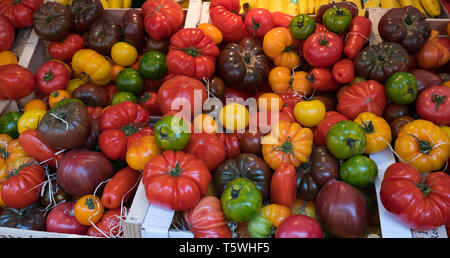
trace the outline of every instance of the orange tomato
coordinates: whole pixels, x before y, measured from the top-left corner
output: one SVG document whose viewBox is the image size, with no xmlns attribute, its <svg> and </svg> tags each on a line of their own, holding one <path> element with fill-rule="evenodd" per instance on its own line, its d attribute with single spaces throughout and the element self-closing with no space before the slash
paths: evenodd
<svg viewBox="0 0 450 258">
<path fill-rule="evenodd" d="M 215 134 L 218 130 L 218 126 L 214 118 L 207 114 L 199 114 L 194 118 L 193 123 L 195 132 L 203 132 L 211 134 Z"/>
<path fill-rule="evenodd" d="M 288 28 L 282 27 L 275 27 L 266 33 L 263 39 L 263 50 L 266 55 L 271 58 L 274 59 L 281 55 L 293 45 L 294 41 L 292 36 Z"/>
<path fill-rule="evenodd" d="M 313 218 L 316 219 L 315 206 L 314 202 L 310 201 L 306 201 L 299 199 L 297 199 L 291 208 L 291 209 L 295 215 L 302 214 L 300 215 L 305 215 Z"/>
<path fill-rule="evenodd" d="M 71 98 L 71 96 L 68 91 L 62 90 L 56 90 L 51 93 L 50 92 L 49 99 L 49 103 L 50 107 L 53 107 L 54 104 L 62 100 L 69 99 Z"/>
<path fill-rule="evenodd" d="M 297 71 L 299 72 L 295 72 L 292 81 L 291 86 L 293 91 L 298 93 L 299 95 L 304 96 L 308 96 L 311 94 L 312 90 L 311 86 L 311 82 L 307 79 L 308 73 L 304 71 Z"/>
<path fill-rule="evenodd" d="M 221 43 L 223 39 L 223 35 L 221 31 L 215 26 L 211 24 L 207 23 L 202 23 L 197 26 L 197 28 L 201 30 L 213 40 L 216 45 L 220 44 Z"/>
<path fill-rule="evenodd" d="M 291 70 L 288 68 L 281 66 L 276 66 L 276 67 L 272 69 L 269 73 L 268 79 L 271 89 L 275 92 L 287 92 L 289 88 L 290 84 L 291 74 Z"/>
<path fill-rule="evenodd" d="M 280 223 L 290 216 L 294 215 L 290 208 L 287 207 L 283 205 L 275 204 L 270 204 L 265 206 L 264 206 L 261 211 L 261 212 L 265 218 L 271 222 L 274 227 L 278 227 Z"/>
<path fill-rule="evenodd" d="M 447 27 L 447 33 L 449 37 L 450 35 L 450 22 L 448 22 Z"/>
<path fill-rule="evenodd" d="M 112 69 L 112 80 L 115 84 L 115 80 L 120 71 L 124 69 L 124 67 L 120 65 L 114 64 L 116 65 L 113 65 L 111 69 Z"/>
<path fill-rule="evenodd" d="M 450 81 L 445 81 L 442 85 L 449 87 L 450 87 Z"/>
<path fill-rule="evenodd" d="M 274 93 L 263 93 L 258 99 L 258 107 L 259 111 L 279 111 L 281 110 L 283 106 L 283 102 L 282 98 L 278 95 Z"/>
<path fill-rule="evenodd" d="M 300 58 L 298 54 L 293 51 L 286 51 L 281 54 L 274 59 L 274 64 L 277 66 L 282 66 L 291 69 L 293 69 L 300 64 Z"/>
<path fill-rule="evenodd" d="M 154 135 L 148 135 L 142 137 L 137 140 L 130 146 L 126 152 L 126 161 L 128 165 L 132 168 L 136 170 L 143 170 L 146 164 L 154 157 L 162 152 L 162 151 L 156 143 Z"/>
<path fill-rule="evenodd" d="M 40 99 L 33 99 L 26 104 L 24 108 L 24 112 L 26 112 L 32 109 L 39 109 L 47 111 L 47 106 L 44 101 L 43 101 Z"/>
<path fill-rule="evenodd" d="M 18 64 L 18 60 L 14 53 L 8 50 L 5 50 L 0 52 L 0 65 L 14 64 Z"/>
<path fill-rule="evenodd" d="M 74 208 L 74 216 L 78 222 L 84 225 L 89 226 L 98 222 L 102 217 L 104 212 L 104 208 L 101 202 L 100 198 L 90 194 L 83 196 L 76 201 Z"/>
<path fill-rule="evenodd" d="M 6 205 L 3 201 L 1 197 L 1 194 L 0 197 L 0 208 L 2 208 L 2 209 L 6 207 Z M 1 191 L 3 184 L 4 183 L 0 183 L 0 193 Z"/>
</svg>

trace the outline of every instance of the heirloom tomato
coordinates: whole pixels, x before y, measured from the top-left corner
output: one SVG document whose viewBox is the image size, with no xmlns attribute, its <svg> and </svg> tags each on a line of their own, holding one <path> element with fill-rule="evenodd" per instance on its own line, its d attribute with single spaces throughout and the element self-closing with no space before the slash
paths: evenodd
<svg viewBox="0 0 450 258">
<path fill-rule="evenodd" d="M 103 206 L 108 209 L 116 209 L 120 208 L 123 204 L 127 202 L 129 198 L 133 195 L 137 188 L 138 183 L 141 175 L 140 172 L 129 167 L 125 167 L 114 174 L 114 175 L 106 184 L 101 197 L 101 201 Z"/>
<path fill-rule="evenodd" d="M 83 225 L 75 218 L 74 211 L 75 202 L 71 201 L 60 203 L 58 205 L 51 209 L 47 216 L 46 221 L 46 231 L 51 232 L 69 234 L 74 234 L 85 235 L 89 227 L 85 225 Z"/>
<path fill-rule="evenodd" d="M 320 225 L 318 221 L 308 216 L 302 215 L 294 215 L 287 218 L 278 226 L 275 234 L 275 238 L 323 238 L 324 234 Z"/>
<path fill-rule="evenodd" d="M 2 42 L 0 44 L 0 52 L 2 52 L 6 50 L 10 50 L 12 48 L 15 38 L 15 31 L 13 26 L 8 20 L 1 16 L 0 17 L 0 38 L 2 38 Z"/>
<path fill-rule="evenodd" d="M 111 65 L 109 61 L 103 56 L 97 52 L 91 49 L 82 49 L 76 52 L 75 52 L 72 58 L 72 67 L 76 75 L 77 74 L 86 74 L 93 83 L 101 85 L 105 85 L 109 83 L 112 78 L 112 74 Z"/>
<path fill-rule="evenodd" d="M 354 156 L 359 155 L 363 153 L 367 143 L 367 139 L 365 135 L 364 130 L 356 123 L 352 121 L 347 120 L 343 120 L 334 124 L 329 130 L 327 134 L 326 140 L 326 144 L 328 149 L 332 154 L 336 158 L 344 160 Z"/>
<path fill-rule="evenodd" d="M 18 64 L 9 64 L 0 66 L 0 100 L 6 100 L 11 99 L 15 100 L 20 99 L 27 96 L 32 93 L 35 88 L 35 79 L 33 73 L 28 69 Z"/>
<path fill-rule="evenodd" d="M 303 101 L 296 104 L 294 108 L 294 115 L 297 122 L 303 126 L 308 127 L 314 127 L 318 125 L 325 117 L 326 112 L 325 105 L 319 100 L 311 100 L 307 101 Z"/>
<path fill-rule="evenodd" d="M 86 194 L 88 195 L 81 196 L 76 202 L 74 206 L 74 215 L 77 221 L 83 225 L 88 226 L 95 224 L 101 219 L 104 213 L 104 208 L 102 204 L 100 199 L 96 196 L 91 194 Z"/>
<path fill-rule="evenodd" d="M 147 79 L 154 80 L 162 79 L 167 75 L 168 71 L 166 57 L 164 53 L 157 51 L 152 50 L 147 52 L 140 58 L 139 63 L 139 71 L 142 76 Z"/>
<path fill-rule="evenodd" d="M 417 98 L 418 92 L 417 85 L 417 81 L 415 77 L 411 73 L 403 72 L 398 72 L 389 77 L 389 78 L 386 82 L 385 89 L 386 87 L 386 95 L 395 103 L 402 105 L 410 104 Z"/>
<path fill-rule="evenodd" d="M 323 32 L 316 32 L 307 38 L 303 44 L 302 53 L 307 62 L 314 67 L 330 67 L 340 60 L 343 50 L 343 42 L 341 38 L 336 34 L 332 32 L 328 31 Z"/>
<path fill-rule="evenodd" d="M 224 41 L 229 42 L 236 42 L 246 35 L 246 31 L 244 22 L 242 18 L 239 14 L 241 8 L 239 0 L 212 0 L 209 9 L 209 14 L 211 21 L 211 23 L 215 26 L 222 32 Z"/>
<path fill-rule="evenodd" d="M 358 155 L 350 158 L 343 163 L 340 168 L 339 175 L 340 179 L 345 182 L 359 189 L 363 189 L 374 183 L 375 180 L 378 174 L 378 168 L 375 162 L 371 159 L 363 155 Z"/>
<path fill-rule="evenodd" d="M 437 125 L 450 126 L 450 87 L 439 85 L 429 87 L 420 92 L 418 97 L 416 101 L 416 110 L 419 117 L 432 122 Z"/>
<path fill-rule="evenodd" d="M 270 186 L 270 197 L 271 203 L 274 203 L 291 207 L 294 203 L 296 199 L 296 192 L 297 184 L 296 186 L 297 176 L 295 171 L 295 167 L 291 164 L 283 163 L 277 168 L 272 176 Z"/>
<path fill-rule="evenodd" d="M 306 40 L 309 36 L 315 32 L 316 28 L 316 23 L 314 19 L 310 16 L 306 14 L 299 14 L 292 18 L 289 24 L 289 29 L 294 38 L 298 40 Z"/>
<path fill-rule="evenodd" d="M 47 112 L 46 110 L 38 109 L 32 109 L 22 114 L 17 123 L 18 134 L 19 133 L 20 134 L 25 131 L 29 129 L 37 129 L 40 122 L 46 113 Z"/>
<path fill-rule="evenodd" d="M 154 135 L 147 135 L 138 139 L 132 144 L 128 148 L 126 152 L 126 160 L 128 165 L 132 168 L 136 170 L 143 170 L 147 162 L 157 155 L 161 153 L 161 150 L 156 143 Z"/>
<path fill-rule="evenodd" d="M 249 113 L 246 107 L 240 104 L 236 103 L 230 103 L 223 107 L 221 111 L 220 110 L 219 119 L 221 124 L 227 129 L 233 131 L 241 130 L 246 128 L 249 124 Z"/>
<path fill-rule="evenodd" d="M 70 79 L 70 74 L 68 70 L 63 63 L 54 61 L 48 61 L 39 68 L 36 73 L 36 81 L 38 89 L 46 94 L 50 94 L 52 92 L 56 90 L 64 90 L 66 87 Z"/>
<path fill-rule="evenodd" d="M 221 31 L 215 26 L 211 24 L 207 23 L 201 23 L 196 27 L 200 29 L 205 33 L 203 34 L 205 34 L 212 38 L 212 39 L 216 45 L 219 45 L 223 40 L 223 36 Z"/>
<path fill-rule="evenodd" d="M 125 68 L 119 72 L 116 78 L 115 82 L 117 87 L 120 92 L 130 92 L 134 94 L 138 94 L 143 90 L 144 86 L 144 81 L 140 73 L 140 72 L 133 68 Z"/>
<path fill-rule="evenodd" d="M 252 8 L 246 15 L 244 21 L 245 27 L 247 31 L 254 37 L 259 38 L 263 38 L 265 34 L 275 26 L 271 12 L 269 10 L 262 8 Z"/>
<path fill-rule="evenodd" d="M 381 117 L 369 112 L 365 112 L 360 114 L 356 117 L 354 121 L 362 127 L 365 133 L 367 139 L 367 143 L 366 147 L 364 151 L 365 154 L 371 154 L 376 153 L 383 150 L 387 148 L 389 143 L 391 143 L 392 137 L 391 129 L 388 123 Z"/>
<path fill-rule="evenodd" d="M 191 129 L 189 124 L 184 119 L 174 115 L 170 115 L 160 119 L 155 125 L 154 128 L 155 139 L 157 146 L 164 150 L 175 150 L 177 151 L 185 149 L 189 142 Z"/>
<path fill-rule="evenodd" d="M 163 39 L 168 38 L 182 26 L 184 19 L 184 13 L 179 3 L 172 0 L 156 0 L 154 1 L 145 1 L 141 8 L 144 19 L 144 23 L 145 29 L 152 39 L 159 40 Z"/>
<path fill-rule="evenodd" d="M 48 46 L 48 52 L 50 57 L 57 60 L 67 61 L 71 60 L 73 56 L 77 51 L 82 49 L 86 46 L 83 38 L 80 34 L 72 33 L 74 34 L 70 34 L 63 39 L 58 41 L 52 41 Z"/>
<path fill-rule="evenodd" d="M 51 167 L 57 168 L 58 164 L 60 163 L 64 156 L 64 152 L 60 152 L 60 151 L 54 148 L 48 146 L 38 135 L 38 130 L 32 129 L 28 129 L 21 133 L 18 139 L 19 142 L 22 147 L 27 155 L 34 158 L 39 162 L 44 162 Z"/>
<path fill-rule="evenodd" d="M 111 57 L 114 63 L 125 67 L 130 66 L 137 60 L 138 54 L 136 48 L 132 45 L 126 42 L 117 42 L 112 46 L 111 51 Z"/>
<path fill-rule="evenodd" d="M 13 138 L 15 138 L 14 139 L 19 137 L 18 126 L 18 121 L 22 115 L 22 113 L 15 111 L 11 111 L 2 115 L 0 119 L 0 134 L 7 134 Z"/>
<path fill-rule="evenodd" d="M 11 23 L 14 27 L 19 29 L 31 26 L 33 26 L 33 17 L 36 10 L 43 4 L 43 0 L 3 0 L 0 4 L 0 14 Z"/>
<path fill-rule="evenodd" d="M 227 156 L 224 143 L 216 136 L 211 134 L 205 133 L 195 133 L 191 134 L 189 143 L 185 150 L 186 152 L 194 155 L 198 158 L 204 161 L 209 170 L 213 170 L 219 165 L 224 162 Z"/>
<path fill-rule="evenodd" d="M 90 236 L 99 237 L 105 238 L 103 237 L 114 238 L 119 238 L 123 237 L 123 223 L 127 217 L 125 215 L 128 209 L 124 208 L 121 212 L 121 208 L 116 209 L 108 210 L 103 215 L 100 221 L 90 227 L 86 234 L 86 235 Z"/>
<path fill-rule="evenodd" d="M 322 19 L 323 23 L 328 30 L 333 32 L 339 34 L 347 32 L 348 29 L 351 23 L 353 17 L 351 12 L 346 8 L 337 6 L 336 6 L 328 9 L 327 9 L 323 15 Z"/>
<path fill-rule="evenodd" d="M 316 127 L 314 131 L 314 143 L 315 145 L 326 146 L 326 137 L 329 130 L 334 124 L 340 121 L 344 120 L 348 120 L 346 117 L 335 111 L 330 111 L 326 112 L 325 117 Z"/>
</svg>

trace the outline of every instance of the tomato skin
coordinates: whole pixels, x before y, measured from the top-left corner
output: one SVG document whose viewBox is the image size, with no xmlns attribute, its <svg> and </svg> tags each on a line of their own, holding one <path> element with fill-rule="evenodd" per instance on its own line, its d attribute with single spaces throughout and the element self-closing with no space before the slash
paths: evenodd
<svg viewBox="0 0 450 258">
<path fill-rule="evenodd" d="M 220 201 L 217 197 L 213 196 L 204 196 L 197 204 L 193 209 L 190 209 L 184 212 L 183 215 L 186 221 L 189 225 L 189 230 L 194 233 L 195 238 L 232 238 L 232 233 L 229 227 L 226 223 L 224 213 L 223 213 Z"/>
<path fill-rule="evenodd" d="M 178 211 L 193 208 L 207 192 L 212 178 L 210 173 L 204 162 L 193 155 L 180 151 L 176 151 L 169 150 L 155 157 L 147 163 L 143 171 L 142 182 L 145 187 L 146 196 L 150 203 L 166 207 Z"/>
<path fill-rule="evenodd" d="M 294 38 L 298 40 L 306 40 L 310 35 L 316 31 L 316 23 L 314 19 L 310 16 L 306 14 L 299 14 L 292 18 L 289 24 L 289 28 Z"/>
<path fill-rule="evenodd" d="M 186 152 L 194 155 L 198 158 L 204 161 L 209 170 L 212 171 L 226 159 L 227 155 L 225 148 L 225 144 L 216 136 L 211 134 L 205 133 L 195 133 L 191 135 L 189 143 L 185 150 Z"/>
<path fill-rule="evenodd" d="M 245 17 L 244 22 L 246 30 L 252 35 L 257 38 L 263 38 L 267 31 L 271 29 L 275 26 L 273 20 L 272 13 L 267 10 L 268 9 L 260 8 L 254 8 L 248 12 Z"/>
<path fill-rule="evenodd" d="M 121 159 L 122 161 L 125 157 L 126 151 L 126 135 L 122 130 L 118 129 L 108 129 L 101 132 L 98 139 L 98 143 L 101 151 L 108 159 L 115 160 Z"/>
<path fill-rule="evenodd" d="M 345 41 L 344 53 L 348 58 L 353 59 L 362 49 L 366 43 L 368 38 L 370 37 L 371 27 L 372 29 L 372 23 L 370 19 L 360 16 L 355 16 L 352 20 L 350 24 L 348 36 Z"/>
<path fill-rule="evenodd" d="M 85 235 L 89 228 L 88 226 L 83 225 L 77 221 L 74 215 L 74 210 L 75 202 L 69 201 L 60 203 L 49 212 L 46 219 L 46 231 L 51 232 L 61 233 L 68 234 L 74 234 Z"/>
<path fill-rule="evenodd" d="M 44 170 L 40 165 L 36 164 L 31 164 L 33 165 L 26 166 L 22 168 L 14 175 L 8 178 L 3 184 L 1 191 L 1 198 L 4 203 L 8 206 L 13 208 L 20 209 L 28 206 L 32 204 L 38 200 L 40 191 L 42 187 L 37 185 L 41 184 L 45 179 L 45 174 Z"/>
<path fill-rule="evenodd" d="M 340 95 L 336 109 L 336 111 L 347 117 L 352 120 L 356 118 L 358 114 L 365 112 L 369 112 L 373 113 L 378 116 L 382 116 L 387 103 L 387 98 L 384 86 L 376 81 L 372 80 L 361 82 L 351 86 Z"/>
<path fill-rule="evenodd" d="M 99 125 L 101 130 L 122 128 L 123 126 L 128 125 L 140 126 L 147 125 L 150 121 L 150 116 L 148 112 L 144 108 L 137 104 L 132 102 L 126 101 L 113 106 L 105 110 L 99 120 Z"/>
<path fill-rule="evenodd" d="M 240 139 L 241 135 L 235 132 L 236 133 L 220 133 L 216 134 L 219 139 L 224 143 L 226 152 L 227 154 L 227 159 L 234 158 L 235 158 L 241 153 L 240 148 Z"/>
<path fill-rule="evenodd" d="M 329 130 L 334 124 L 340 121 L 344 120 L 348 120 L 346 117 L 335 111 L 330 111 L 326 112 L 324 120 L 321 121 L 317 126 L 314 131 L 314 144 L 317 145 L 322 146 L 326 146 L 326 137 Z"/>
<path fill-rule="evenodd" d="M 49 61 L 45 63 L 37 70 L 36 75 L 37 88 L 44 93 L 48 94 L 55 90 L 65 90 L 66 86 L 70 79 L 70 74 L 64 64 L 59 62 L 53 61 Z"/>
<path fill-rule="evenodd" d="M 43 0 L 23 0 L 19 2 L 12 0 L 5 0 L 0 3 L 0 11 L 1 15 L 5 18 L 16 28 L 23 28 L 33 26 L 33 17 L 34 13 L 40 6 L 43 2 Z"/>
<path fill-rule="evenodd" d="M 314 33 L 305 40 L 303 47 L 302 52 L 307 62 L 314 67 L 330 67 L 334 65 L 341 57 L 343 50 L 343 43 L 341 38 L 336 34 L 332 32 L 323 32 L 319 31 Z"/>
<path fill-rule="evenodd" d="M 69 61 L 77 51 L 83 49 L 85 46 L 85 42 L 82 36 L 78 34 L 74 33 L 75 34 L 70 34 L 62 40 L 58 41 L 52 41 L 48 46 L 48 52 L 50 57 L 57 60 Z"/>
<path fill-rule="evenodd" d="M 349 59 L 342 59 L 339 61 L 333 66 L 332 71 L 333 76 L 336 81 L 342 84 L 348 84 L 352 82 L 355 76 L 355 70 L 353 61 Z"/>
<path fill-rule="evenodd" d="M 239 14 L 240 8 L 240 0 L 212 0 L 209 9 L 210 18 L 212 24 L 218 28 L 222 32 L 223 36 L 223 40 L 226 42 L 237 42 L 241 39 L 246 35 L 246 31 L 244 22 Z"/>
<path fill-rule="evenodd" d="M 36 82 L 33 73 L 28 69 L 18 64 L 11 64 L 7 65 L 0 66 L 0 100 L 14 99 L 14 100 L 22 98 L 29 95 L 35 88 Z"/>
<path fill-rule="evenodd" d="M 98 222 L 102 217 L 104 213 L 104 208 L 101 201 L 98 197 L 91 194 L 88 194 L 83 196 L 77 200 L 74 206 L 74 213 L 75 217 L 82 225 L 89 226 Z"/>
<path fill-rule="evenodd" d="M 325 105 L 319 100 L 311 100 L 307 101 L 298 102 L 294 108 L 294 115 L 297 122 L 303 126 L 308 127 L 314 127 L 318 125 L 325 118 L 326 110 Z"/>
<path fill-rule="evenodd" d="M 143 136 L 136 140 L 131 145 L 130 143 L 126 153 L 126 160 L 128 165 L 132 168 L 136 170 L 141 170 L 145 167 L 146 163 L 150 160 L 156 155 L 160 154 L 161 150 L 156 143 L 154 134 L 152 134 L 150 135 Z"/>
<path fill-rule="evenodd" d="M 332 73 L 332 70 L 328 68 L 313 68 L 310 73 L 306 76 L 307 80 L 311 82 L 311 88 L 314 89 L 321 91 L 333 91 L 338 90 L 340 86 L 339 84 L 335 79 Z"/>
<path fill-rule="evenodd" d="M 170 111 L 181 111 L 187 115 L 191 120 L 200 111 L 201 113 L 201 109 L 198 111 L 193 108 L 195 104 L 198 100 L 194 104 L 194 93 L 199 90 L 201 99 L 200 105 L 201 103 L 202 107 L 205 100 L 206 100 L 208 95 L 205 88 L 202 83 L 198 80 L 194 78 L 181 75 L 177 75 L 164 82 L 161 86 L 158 91 L 158 101 L 160 109 L 163 114 L 167 113 Z M 178 110 L 176 107 L 172 107 L 172 103 L 177 100 L 184 100 L 183 103 L 189 103 L 190 107 L 178 107 Z"/>
<path fill-rule="evenodd" d="M 216 45 L 219 45 L 223 40 L 223 36 L 220 30 L 215 26 L 211 24 L 207 23 L 202 23 L 198 25 L 197 28 L 201 29 L 206 35 L 210 36 Z"/>
<path fill-rule="evenodd" d="M 191 125 L 187 123 L 185 119 L 174 115 L 170 115 L 162 118 L 156 123 L 154 127 L 155 137 L 156 144 L 163 150 L 174 150 L 179 151 L 184 150 L 189 143 L 190 137 L 190 133 Z"/>
<path fill-rule="evenodd" d="M 391 142 L 392 138 L 392 134 L 390 126 L 382 117 L 377 116 L 369 112 L 365 112 L 358 115 L 358 117 L 353 120 L 363 128 L 366 135 L 367 140 L 367 144 L 364 153 L 367 154 L 373 154 L 386 149 Z"/>
<path fill-rule="evenodd" d="M 409 164 L 397 162 L 391 165 L 386 169 L 381 186 L 380 193 L 381 202 L 386 209 L 397 217 L 397 219 L 410 228 L 418 230 L 430 230 L 448 223 L 449 217 L 448 209 L 450 202 L 450 176 L 441 172 L 432 173 L 425 177 L 425 182 L 418 170 Z M 430 190 L 427 194 L 424 191 Z M 422 191 L 420 187 L 424 187 Z"/>
<path fill-rule="evenodd" d="M 272 16 L 274 24 L 274 27 L 282 27 L 289 28 L 290 21 L 294 18 L 294 16 L 282 12 L 278 12 L 272 12 Z"/>
<path fill-rule="evenodd" d="M 332 7 L 328 9 L 327 9 L 323 15 L 322 19 L 323 23 L 327 29 L 335 33 L 341 34 L 342 33 L 346 33 L 351 23 L 353 17 L 351 13 L 347 8 L 336 7 Z"/>
<path fill-rule="evenodd" d="M 244 178 L 237 178 L 228 183 L 226 188 L 222 194 L 220 199 L 225 216 L 229 219 L 236 222 L 242 222 L 250 220 L 260 209 L 262 204 L 262 197 L 261 193 L 251 180 Z"/>
<path fill-rule="evenodd" d="M 184 14 L 180 4 L 174 1 L 168 0 L 157 0 L 155 1 L 147 1 L 142 5 L 141 10 L 144 17 L 144 26 L 146 31 L 152 39 L 159 40 L 163 39 L 168 38 L 181 27 L 184 19 Z"/>
<path fill-rule="evenodd" d="M 120 208 L 122 203 L 126 203 L 129 198 L 133 195 L 137 188 L 137 183 L 140 178 L 140 172 L 129 167 L 127 167 L 118 171 L 106 184 L 102 194 L 101 201 L 104 207 L 108 209 L 116 209 Z"/>
<path fill-rule="evenodd" d="M 432 122 L 437 125 L 443 126 L 442 125 L 446 126 L 450 125 L 450 87 L 440 85 L 429 87 L 420 92 L 418 97 L 416 101 L 416 110 L 419 117 Z"/>
<path fill-rule="evenodd" d="M 319 223 L 314 219 L 308 216 L 303 215 L 295 215 L 291 216 L 286 219 L 278 226 L 275 234 L 275 238 L 323 238 L 323 232 L 321 227 Z"/>
<path fill-rule="evenodd" d="M 0 52 L 4 51 L 5 50 L 9 50 L 12 48 L 15 38 L 15 32 L 14 28 L 10 22 L 6 19 L 0 16 L 0 38 L 2 38 L 2 40 L 0 43 Z"/>
<path fill-rule="evenodd" d="M 282 163 L 277 169 L 272 176 L 270 187 L 270 193 L 271 203 L 274 203 L 290 207 L 295 203 L 296 197 L 296 189 L 297 185 L 296 184 L 297 178 L 294 165 L 290 164 Z"/>
<path fill-rule="evenodd" d="M 219 56 L 220 50 L 209 36 L 204 33 L 201 29 L 195 28 L 184 28 L 175 33 L 171 38 L 170 41 L 169 51 L 167 55 L 167 66 L 169 73 L 176 75 L 183 75 L 196 78 L 201 81 L 204 77 L 209 78 L 214 74 L 216 58 Z"/>
<path fill-rule="evenodd" d="M 327 134 L 326 141 L 327 148 L 334 157 L 344 160 L 354 156 L 362 154 L 367 144 L 367 140 L 363 129 L 356 123 L 352 121 L 347 120 L 343 120 L 334 124 L 329 130 Z"/>
<path fill-rule="evenodd" d="M 151 90 L 143 92 L 139 98 L 139 104 L 145 108 L 151 115 L 161 115 L 162 113 L 159 107 L 158 102 L 158 96 L 156 91 L 152 91 Z"/>
<path fill-rule="evenodd" d="M 56 168 L 58 163 L 60 163 L 64 156 L 64 152 L 60 153 L 56 155 L 59 150 L 52 148 L 42 141 L 38 135 L 38 130 L 34 129 L 28 129 L 20 134 L 18 139 L 20 144 L 27 154 L 28 155 L 35 158 L 39 162 L 47 161 L 44 163 L 50 166 Z"/>
<path fill-rule="evenodd" d="M 92 226 L 87 231 L 86 235 L 90 236 L 99 237 L 122 237 L 124 233 L 119 230 L 124 227 L 120 225 L 126 218 L 125 216 L 126 208 L 121 212 L 120 208 L 118 209 L 109 210 L 104 213 L 100 221 L 96 223 L 96 227 Z"/>
</svg>

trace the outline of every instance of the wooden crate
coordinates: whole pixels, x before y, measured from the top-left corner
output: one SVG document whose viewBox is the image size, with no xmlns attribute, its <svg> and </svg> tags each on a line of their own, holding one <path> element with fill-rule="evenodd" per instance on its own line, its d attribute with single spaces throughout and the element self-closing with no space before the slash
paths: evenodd
<svg viewBox="0 0 450 258">
<path fill-rule="evenodd" d="M 51 59 L 48 54 L 46 45 L 48 43 L 39 38 L 32 28 L 28 28 L 23 31 L 19 31 L 16 41 L 12 51 L 19 56 L 19 64 L 29 69 L 34 75 L 37 70 L 42 64 Z M 31 230 L 26 230 L 14 228 L 0 227 L 0 238 L 94 238 L 94 237 L 83 235 L 65 234 Z M 123 15 L 127 9 L 105 9 L 105 16 L 119 22 L 121 22 Z M 9 111 L 17 111 L 19 109 L 15 101 L 0 101 L 0 115 L 1 115 Z M 34 98 L 34 93 L 33 93 L 21 100 L 24 104 L 29 100 Z M 183 11 L 187 14 L 187 8 Z M 151 120 L 154 121 L 155 117 Z"/>
</svg>

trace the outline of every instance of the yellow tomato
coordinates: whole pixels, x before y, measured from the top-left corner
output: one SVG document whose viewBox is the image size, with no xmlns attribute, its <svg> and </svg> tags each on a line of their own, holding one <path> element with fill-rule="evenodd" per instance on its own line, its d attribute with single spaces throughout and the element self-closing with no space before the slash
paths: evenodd
<svg viewBox="0 0 450 258">
<path fill-rule="evenodd" d="M 138 53 L 135 47 L 132 45 L 128 43 L 124 42 L 118 42 L 113 45 L 113 46 L 111 50 L 111 56 L 114 63 L 125 67 L 130 66 L 135 63 L 138 57 Z"/>
<path fill-rule="evenodd" d="M 49 96 L 49 103 L 50 107 L 53 107 L 54 104 L 58 102 L 66 99 L 70 99 L 71 97 L 71 96 L 67 91 L 63 90 L 56 90 L 52 92 L 51 92 Z"/>
<path fill-rule="evenodd" d="M 32 109 L 39 109 L 47 111 L 47 106 L 44 101 L 43 101 L 40 99 L 33 99 L 26 104 L 24 108 L 24 112 L 26 112 Z"/>
<path fill-rule="evenodd" d="M 89 226 L 98 222 L 102 217 L 104 212 L 104 208 L 99 197 L 89 194 L 82 197 L 76 201 L 74 208 L 74 216 L 78 222 L 84 225 Z"/>
<path fill-rule="evenodd" d="M 57 2 L 65 6 L 67 6 L 69 4 L 69 0 L 54 0 Z"/>
<path fill-rule="evenodd" d="M 263 93 L 258 99 L 258 110 L 261 111 L 279 111 L 281 110 L 283 106 L 283 102 L 282 98 L 278 95 L 274 93 Z"/>
<path fill-rule="evenodd" d="M 450 127 L 448 126 L 441 126 L 441 129 L 445 131 L 448 135 L 450 138 Z"/>
<path fill-rule="evenodd" d="M 101 85 L 106 85 L 111 81 L 112 77 L 111 65 L 109 61 L 102 55 L 93 50 L 89 49 L 83 49 L 78 51 L 73 55 L 72 60 L 72 67 L 75 74 L 83 74 L 87 75 L 92 82 Z"/>
<path fill-rule="evenodd" d="M 199 114 L 194 118 L 193 123 L 195 132 L 204 132 L 212 134 L 215 134 L 218 130 L 218 126 L 214 118 L 207 114 Z"/>
<path fill-rule="evenodd" d="M 204 34 L 208 35 L 213 40 L 216 45 L 218 45 L 222 42 L 223 38 L 223 35 L 221 31 L 215 26 L 209 23 L 202 23 L 197 26 L 197 28 L 198 28 L 204 32 Z"/>
<path fill-rule="evenodd" d="M 80 78 L 76 78 L 69 80 L 68 84 L 67 85 L 65 90 L 71 95 L 74 90 L 80 86 L 84 84 L 88 83 L 88 79 L 84 77 Z"/>
<path fill-rule="evenodd" d="M 365 133 L 367 139 L 367 143 L 364 152 L 366 154 L 371 154 L 379 152 L 387 148 L 391 142 L 392 138 L 391 128 L 384 118 L 377 116 L 370 112 L 362 112 L 355 118 L 354 122 L 361 126 Z"/>
<path fill-rule="evenodd" d="M 18 60 L 16 56 L 12 52 L 8 50 L 5 50 L 0 52 L 0 65 L 15 64 L 19 63 L 18 62 Z"/>
<path fill-rule="evenodd" d="M 325 105 L 319 100 L 312 100 L 306 101 L 299 102 L 295 105 L 294 110 L 294 116 L 298 123 L 299 123 L 303 126 L 310 127 L 314 127 L 318 125 L 325 117 L 326 111 Z"/>
<path fill-rule="evenodd" d="M 156 143 L 154 135 L 149 135 L 141 137 L 137 140 L 130 146 L 126 152 L 126 161 L 128 165 L 132 168 L 136 170 L 143 170 L 145 166 L 151 159 L 157 155 L 159 155 L 162 151 Z"/>
<path fill-rule="evenodd" d="M 32 109 L 22 114 L 22 115 L 19 119 L 17 125 L 19 134 L 29 129 L 37 129 L 40 122 L 47 111 L 46 110 L 38 109 Z"/>
<path fill-rule="evenodd" d="M 249 113 L 247 109 L 243 105 L 236 103 L 231 103 L 223 107 L 219 114 L 220 122 L 226 129 L 231 130 L 239 130 L 244 129 L 248 126 L 249 122 Z"/>
</svg>

